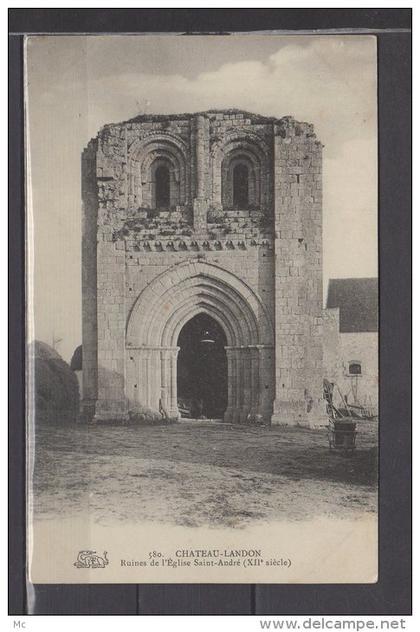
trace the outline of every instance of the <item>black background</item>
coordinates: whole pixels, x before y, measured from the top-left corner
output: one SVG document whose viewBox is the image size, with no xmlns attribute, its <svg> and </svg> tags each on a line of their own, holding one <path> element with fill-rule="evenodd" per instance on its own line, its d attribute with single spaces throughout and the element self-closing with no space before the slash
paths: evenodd
<svg viewBox="0 0 420 632">
<path fill-rule="evenodd" d="M 9 9 L 9 416 L 9 614 L 188 614 L 333 615 L 409 615 L 411 611 L 411 169 L 411 9 L 106 9 Z M 379 560 L 379 580 L 376 584 L 296 585 L 35 585 L 26 590 L 25 547 L 25 503 L 24 332 L 24 150 L 23 139 L 23 33 L 185 32 L 190 33 L 265 30 L 348 29 L 352 28 L 377 33 L 378 43 L 380 309 L 380 482 L 379 508 L 380 528 Z"/>
</svg>

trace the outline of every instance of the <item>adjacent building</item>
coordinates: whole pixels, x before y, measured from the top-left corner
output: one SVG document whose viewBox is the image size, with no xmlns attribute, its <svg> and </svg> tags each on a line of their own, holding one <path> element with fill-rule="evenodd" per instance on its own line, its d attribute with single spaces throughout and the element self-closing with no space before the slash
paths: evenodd
<svg viewBox="0 0 420 632">
<path fill-rule="evenodd" d="M 329 280 L 326 308 L 324 315 L 324 349 L 325 377 L 336 384 L 347 401 L 360 407 L 370 416 L 376 416 L 378 411 L 378 278 L 346 278 Z"/>
</svg>

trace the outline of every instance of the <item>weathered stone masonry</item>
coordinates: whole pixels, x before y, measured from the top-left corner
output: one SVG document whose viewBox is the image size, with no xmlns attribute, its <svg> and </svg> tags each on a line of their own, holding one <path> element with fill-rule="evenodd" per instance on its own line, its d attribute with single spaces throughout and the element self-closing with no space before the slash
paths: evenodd
<svg viewBox="0 0 420 632">
<path fill-rule="evenodd" d="M 84 151 L 82 165 L 83 228 L 83 313 L 84 411 L 89 420 L 127 420 L 128 412 L 139 404 L 157 410 L 161 407 L 171 416 L 177 417 L 177 341 L 180 330 L 195 314 L 206 313 L 219 323 L 225 333 L 228 370 L 228 401 L 225 419 L 233 422 L 298 423 L 315 426 L 321 418 L 322 376 L 322 226 L 321 148 L 310 124 L 297 122 L 289 117 L 273 119 L 235 110 L 179 115 L 143 115 L 125 123 L 106 125 Z"/>
</svg>

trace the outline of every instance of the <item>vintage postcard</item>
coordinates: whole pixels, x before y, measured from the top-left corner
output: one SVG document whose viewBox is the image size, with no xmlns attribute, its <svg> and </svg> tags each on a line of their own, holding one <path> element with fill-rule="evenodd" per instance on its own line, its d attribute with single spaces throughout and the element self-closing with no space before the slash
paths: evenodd
<svg viewBox="0 0 420 632">
<path fill-rule="evenodd" d="M 28 577 L 32 583 L 372 583 L 377 581 L 378 537 L 377 509 L 378 385 L 377 172 L 377 91 L 376 38 L 358 35 L 266 35 L 186 36 L 174 35 L 32 36 L 26 38 L 27 309 Z"/>
</svg>

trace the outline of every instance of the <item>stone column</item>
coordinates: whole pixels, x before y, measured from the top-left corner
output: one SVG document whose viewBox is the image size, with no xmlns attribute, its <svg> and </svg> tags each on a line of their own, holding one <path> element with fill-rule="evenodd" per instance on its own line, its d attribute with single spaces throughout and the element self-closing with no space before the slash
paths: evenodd
<svg viewBox="0 0 420 632">
<path fill-rule="evenodd" d="M 196 147 L 196 197 L 199 199 L 207 199 L 208 195 L 207 190 L 207 186 L 209 166 L 209 121 L 204 115 L 197 115 L 195 119 Z"/>
<path fill-rule="evenodd" d="M 240 348 L 236 347 L 235 350 L 235 393 L 234 402 L 233 421 L 236 423 L 240 423 L 241 419 L 241 411 L 243 404 L 243 366 L 242 357 L 240 352 Z"/>
<path fill-rule="evenodd" d="M 205 234 L 207 230 L 208 192 L 209 168 L 209 121 L 204 115 L 197 115 L 195 119 L 195 142 L 196 172 L 195 176 L 196 184 L 196 195 L 193 204 L 193 222 L 194 232 L 200 234 Z"/>
<path fill-rule="evenodd" d="M 259 395 L 258 418 L 260 420 L 267 424 L 271 423 L 273 410 L 273 403 L 275 392 L 275 381 L 273 380 L 274 372 L 274 348 L 269 345 L 258 345 L 259 365 L 259 388 Z"/>
<path fill-rule="evenodd" d="M 169 404 L 168 415 L 172 418 L 178 418 L 180 417 L 177 401 L 177 358 L 179 350 L 179 347 L 169 349 L 170 368 L 169 397 Z"/>
<path fill-rule="evenodd" d="M 161 396 L 162 406 L 165 412 L 168 412 L 169 406 L 169 387 L 168 383 L 169 369 L 169 354 L 167 349 L 163 349 L 160 351 L 161 367 Z"/>
<path fill-rule="evenodd" d="M 276 391 L 272 423 L 314 425 L 314 413 L 322 399 L 322 342 L 320 334 L 320 326 L 322 314 L 322 214 L 321 195 L 322 187 L 321 164 L 321 144 L 317 141 L 311 125 L 298 123 L 289 117 L 274 126 L 274 185 L 275 207 L 275 363 Z"/>
<path fill-rule="evenodd" d="M 271 357 L 274 351 L 271 345 L 254 345 L 243 347 L 225 347 L 228 361 L 228 404 L 224 419 L 233 423 L 258 422 L 270 423 L 272 411 L 273 391 L 273 363 Z"/>
<path fill-rule="evenodd" d="M 240 349 L 240 353 L 242 369 L 242 390 L 243 394 L 242 398 L 240 418 L 241 422 L 244 423 L 248 421 L 248 417 L 251 409 L 251 390 L 252 386 L 251 377 L 251 350 L 248 346 Z"/>
<path fill-rule="evenodd" d="M 137 370 L 128 372 L 127 376 L 130 381 L 135 380 L 136 385 L 127 383 L 127 392 L 128 398 L 133 405 L 137 403 L 156 412 L 162 408 L 168 416 L 178 417 L 177 396 L 177 361 L 178 347 L 130 347 L 127 351 L 127 357 L 136 359 Z"/>
<path fill-rule="evenodd" d="M 250 348 L 251 372 L 251 398 L 250 421 L 253 422 L 257 421 L 257 418 L 259 414 L 260 388 L 259 377 L 259 350 L 257 346 Z"/>
<path fill-rule="evenodd" d="M 90 400 L 88 420 L 103 421 L 127 420 L 127 405 L 125 393 L 125 243 L 115 239 L 115 216 L 122 220 L 125 214 L 121 209 L 121 196 L 126 202 L 126 138 L 117 127 L 110 127 L 106 135 L 101 135 L 90 144 L 82 165 L 82 191 L 84 206 L 82 265 L 83 273 L 83 343 L 86 348 L 87 377 L 85 398 Z M 96 343 L 89 339 L 94 333 L 96 338 Z"/>
<path fill-rule="evenodd" d="M 243 399 L 243 373 L 242 360 L 239 347 L 225 347 L 228 360 L 228 407 L 225 416 L 225 420 L 234 423 L 239 423 L 241 420 L 241 410 Z"/>
<path fill-rule="evenodd" d="M 231 422 L 232 420 L 234 405 L 234 384 L 235 376 L 234 367 L 235 363 L 234 356 L 234 349 L 231 347 L 225 346 L 226 354 L 227 358 L 228 388 L 228 395 L 227 408 L 224 415 L 224 420 L 227 422 Z"/>
</svg>

